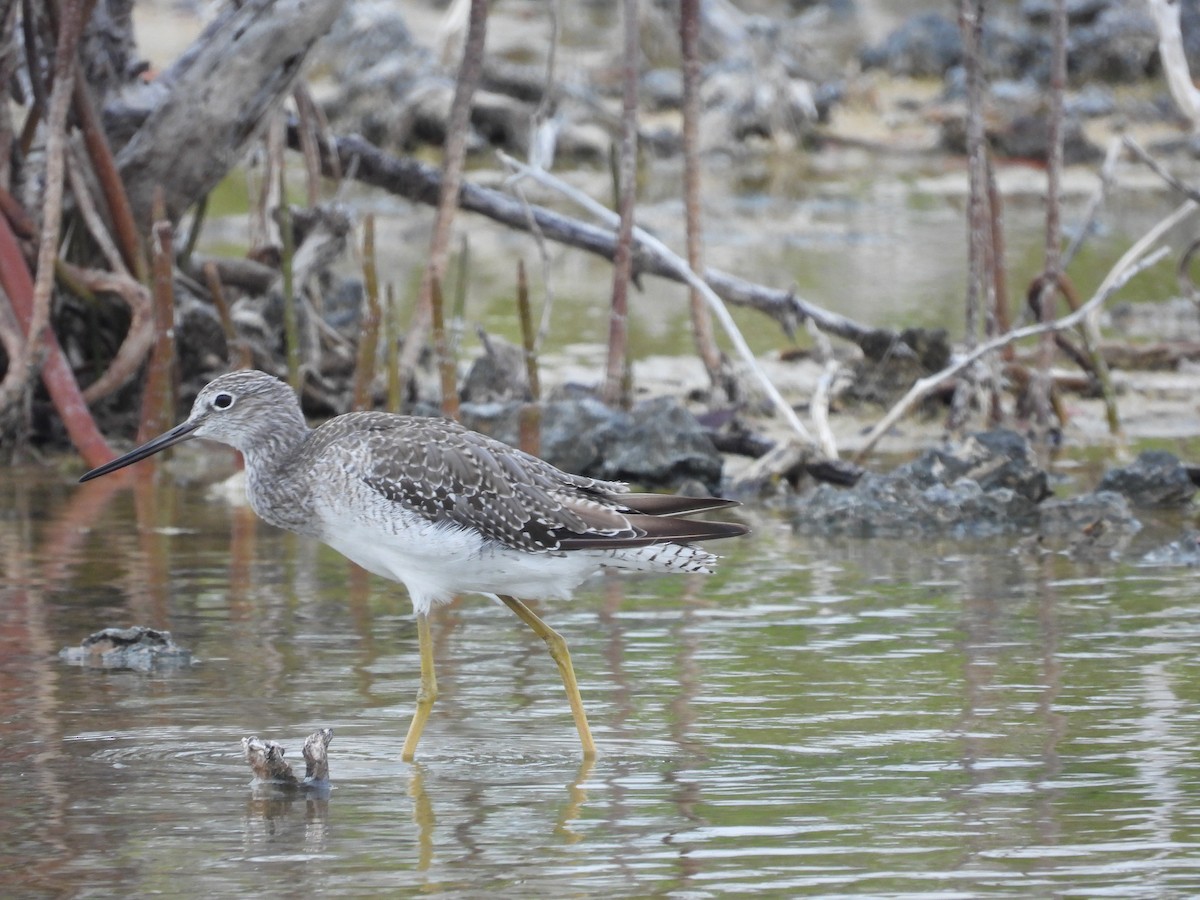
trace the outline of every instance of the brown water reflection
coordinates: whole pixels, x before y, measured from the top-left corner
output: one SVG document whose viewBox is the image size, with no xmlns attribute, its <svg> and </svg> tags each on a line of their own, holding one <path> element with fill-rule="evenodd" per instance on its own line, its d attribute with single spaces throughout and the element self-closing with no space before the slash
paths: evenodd
<svg viewBox="0 0 1200 900">
<path fill-rule="evenodd" d="M 1181 896 L 1200 889 L 1196 639 L 1200 631 L 1193 572 L 1020 555 L 1012 542 L 925 544 L 796 538 L 783 522 L 751 512 L 757 535 L 734 546 L 722 574 L 708 580 L 609 579 L 544 612 L 570 642 L 602 756 L 582 768 L 557 676 L 536 639 L 505 611 L 471 598 L 442 609 L 433 626 L 443 692 L 414 767 L 397 759 L 416 686 L 417 641 L 403 592 L 354 571 L 334 553 L 270 529 L 212 494 L 209 474 L 188 485 L 130 477 L 74 486 L 68 476 L 13 470 L 1 476 L 0 555 L 6 572 L 0 598 L 0 781 L 9 813 L 0 848 L 12 895 L 349 895 L 429 893 L 439 896 L 714 896 L 727 893 L 975 896 L 983 893 Z M 188 671 L 143 674 L 75 669 L 59 662 L 56 651 L 103 625 L 139 622 L 169 629 L 203 661 Z M 301 736 L 326 724 L 337 731 L 330 749 L 334 786 L 327 796 L 285 796 L 250 787 L 238 740 L 251 732 L 282 740 L 298 760 Z"/>
</svg>

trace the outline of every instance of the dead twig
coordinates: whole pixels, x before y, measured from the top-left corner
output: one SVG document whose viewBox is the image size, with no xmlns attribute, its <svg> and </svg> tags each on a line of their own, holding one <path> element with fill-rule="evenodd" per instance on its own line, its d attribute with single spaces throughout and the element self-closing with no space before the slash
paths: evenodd
<svg viewBox="0 0 1200 900">
<path fill-rule="evenodd" d="M 1054 0 L 1052 7 L 1052 41 L 1048 124 L 1047 195 L 1044 244 L 1044 263 L 1034 304 L 1037 321 L 1044 323 L 1053 321 L 1058 292 L 1063 279 L 1061 256 L 1061 198 L 1063 97 L 1066 81 L 1066 39 L 1067 21 L 1065 0 Z M 1048 433 L 1052 388 L 1048 375 L 1054 359 L 1055 335 L 1047 331 L 1040 337 L 1037 373 L 1030 386 L 1036 422 L 1041 435 Z"/>
<path fill-rule="evenodd" d="M 802 441 L 812 443 L 811 436 L 794 411 L 760 367 L 753 353 L 725 305 L 715 291 L 676 254 L 655 237 L 635 225 L 633 236 L 670 270 L 675 278 L 696 288 L 703 296 L 740 356 L 755 376 L 769 399 Z M 617 226 L 616 215 L 586 194 L 546 172 L 532 169 L 498 150 L 498 157 L 512 170 L 520 175 L 529 177 L 567 197 L 604 222 L 611 228 Z"/>
<path fill-rule="evenodd" d="M 372 390 L 376 367 L 377 348 L 381 318 L 375 238 L 375 219 L 373 214 L 367 214 L 364 219 L 362 260 L 364 299 L 355 372 L 353 394 L 353 410 L 371 409 L 373 405 Z"/>
<path fill-rule="evenodd" d="M 810 319 L 806 325 L 817 349 L 817 354 L 823 363 L 823 371 L 819 378 L 810 402 L 810 415 L 821 451 L 830 459 L 838 459 L 837 443 L 828 421 L 829 406 L 833 385 L 840 370 L 840 364 L 834 356 L 832 346 L 829 340 Z"/>
<path fill-rule="evenodd" d="M 603 400 L 608 406 L 626 408 L 630 405 L 631 393 L 628 352 L 628 313 L 629 289 L 633 276 L 633 235 L 637 185 L 638 125 L 637 115 L 639 55 L 638 0 L 622 0 L 623 35 L 623 95 L 620 144 L 616 168 L 616 207 L 619 218 L 616 251 L 613 261 L 611 303 L 606 368 L 601 394 Z"/>
<path fill-rule="evenodd" d="M 539 455 L 541 414 L 540 405 L 541 394 L 535 335 L 532 323 L 532 316 L 529 300 L 528 284 L 524 262 L 519 259 L 517 263 L 517 299 L 527 380 L 531 402 L 523 406 L 519 415 L 519 447 L 532 455 Z"/>
<path fill-rule="evenodd" d="M 449 350 L 444 319 L 444 307 L 440 280 L 435 279 L 432 284 L 433 291 L 431 308 L 432 320 L 432 337 L 439 375 L 441 391 L 441 410 L 445 417 L 457 421 L 460 416 L 457 383 L 457 368 L 454 356 Z"/>
<path fill-rule="evenodd" d="M 683 83 L 682 109 L 683 117 L 684 200 L 685 206 L 687 257 L 689 267 L 696 272 L 703 271 L 701 187 L 701 169 L 699 157 L 699 126 L 701 114 L 700 81 L 700 0 L 682 0 L 680 8 L 680 31 Z M 711 314 L 701 294 L 693 288 L 689 288 L 689 305 L 694 343 L 698 354 L 704 364 L 714 389 L 722 387 L 724 380 L 724 360 L 714 336 Z"/>
<path fill-rule="evenodd" d="M 1127 251 L 1110 271 L 1093 296 L 1077 310 L 1058 320 L 1017 329 L 976 347 L 939 372 L 918 380 L 910 389 L 871 430 L 855 457 L 855 462 L 861 462 L 883 435 L 924 397 L 985 355 L 1019 340 L 1074 327 L 1109 299 L 1112 294 L 1142 270 L 1160 261 L 1169 251 L 1164 247 L 1147 254 L 1148 248 L 1164 234 L 1199 208 L 1200 204 L 1189 200 L 1153 227 Z"/>
<path fill-rule="evenodd" d="M 222 325 L 231 364 L 236 368 L 250 368 L 252 364 L 252 355 L 250 349 L 237 333 L 217 264 L 210 260 L 203 265 L 203 272 L 208 289 Z"/>
</svg>

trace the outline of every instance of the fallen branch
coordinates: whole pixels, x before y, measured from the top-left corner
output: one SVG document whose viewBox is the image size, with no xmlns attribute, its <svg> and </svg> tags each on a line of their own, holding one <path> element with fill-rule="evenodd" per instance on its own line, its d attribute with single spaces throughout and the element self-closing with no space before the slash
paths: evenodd
<svg viewBox="0 0 1200 900">
<path fill-rule="evenodd" d="M 893 330 L 873 328 L 805 301 L 791 291 L 767 287 L 709 267 L 703 273 L 704 282 L 726 303 L 755 309 L 773 318 L 788 333 L 808 318 L 814 320 L 824 332 L 864 347 L 890 346 L 900 353 L 906 349 Z M 389 154 L 357 135 L 333 138 L 331 147 L 322 145 L 322 171 L 330 177 L 339 165 L 348 177 L 424 205 L 436 205 L 442 176 L 435 166 Z M 612 261 L 617 244 L 612 230 L 585 223 L 537 205 L 530 205 L 504 193 L 464 181 L 459 194 L 459 206 L 517 230 L 541 234 L 546 239 L 590 252 Z M 665 258 L 644 244 L 638 248 L 637 263 L 639 272 L 682 282 L 687 281 L 673 259 Z M 299 126 L 292 120 L 288 127 L 288 144 L 294 149 L 300 150 Z"/>
<path fill-rule="evenodd" d="M 811 443 L 813 439 L 794 411 L 758 364 L 755 357 L 725 305 L 711 287 L 687 266 L 686 262 L 656 238 L 636 225 L 633 233 L 637 241 L 670 267 L 677 280 L 684 281 L 703 296 L 737 351 L 759 382 L 772 403 L 801 440 Z M 496 151 L 501 160 L 514 171 L 561 193 L 614 228 L 619 222 L 617 215 L 587 195 L 543 170 L 537 170 L 523 164 L 500 151 Z"/>
<path fill-rule="evenodd" d="M 1110 271 L 1091 299 L 1069 315 L 1055 321 L 1015 330 L 978 346 L 939 372 L 918 380 L 910 389 L 871 430 L 854 458 L 860 463 L 885 433 L 923 398 L 985 355 L 1019 340 L 1071 328 L 1082 322 L 1122 286 L 1138 273 L 1162 259 L 1168 252 L 1167 248 L 1160 248 L 1141 259 L 1152 243 L 1200 207 L 1196 202 L 1189 200 L 1153 227 L 1123 255 Z"/>
</svg>

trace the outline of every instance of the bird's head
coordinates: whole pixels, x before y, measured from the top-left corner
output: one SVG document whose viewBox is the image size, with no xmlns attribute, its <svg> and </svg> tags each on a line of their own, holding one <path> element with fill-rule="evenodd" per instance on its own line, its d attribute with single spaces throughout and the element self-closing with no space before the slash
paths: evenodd
<svg viewBox="0 0 1200 900">
<path fill-rule="evenodd" d="M 243 370 L 220 376 L 204 387 L 197 396 L 188 418 L 177 426 L 116 459 L 85 474 L 80 480 L 87 481 L 137 462 L 174 445 L 195 437 L 209 438 L 245 452 L 275 443 L 275 438 L 306 427 L 296 396 L 288 385 L 273 376 L 257 370 Z"/>
</svg>

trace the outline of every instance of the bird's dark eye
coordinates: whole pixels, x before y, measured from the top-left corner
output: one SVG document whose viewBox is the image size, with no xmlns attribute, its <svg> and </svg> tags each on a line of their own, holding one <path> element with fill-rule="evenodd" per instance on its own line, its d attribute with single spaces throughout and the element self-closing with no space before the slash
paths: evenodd
<svg viewBox="0 0 1200 900">
<path fill-rule="evenodd" d="M 213 398 L 212 405 L 215 409 L 225 410 L 231 407 L 234 402 L 234 396 L 228 393 L 223 392 L 218 394 Z"/>
</svg>

